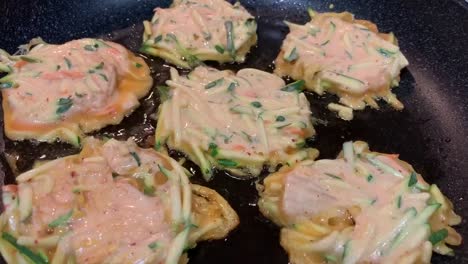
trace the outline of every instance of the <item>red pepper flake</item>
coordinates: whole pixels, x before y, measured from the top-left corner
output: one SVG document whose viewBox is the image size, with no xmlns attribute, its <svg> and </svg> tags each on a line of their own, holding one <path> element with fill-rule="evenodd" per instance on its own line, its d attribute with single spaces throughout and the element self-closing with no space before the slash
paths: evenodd
<svg viewBox="0 0 468 264">
<path fill-rule="evenodd" d="M 71 177 L 73 178 L 77 176 L 78 174 L 74 171 L 71 172 Z"/>
</svg>

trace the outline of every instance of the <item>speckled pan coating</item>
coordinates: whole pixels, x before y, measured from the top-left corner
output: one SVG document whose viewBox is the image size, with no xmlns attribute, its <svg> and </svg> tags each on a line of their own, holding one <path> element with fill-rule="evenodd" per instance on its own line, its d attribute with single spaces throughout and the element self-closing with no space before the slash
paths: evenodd
<svg viewBox="0 0 468 264">
<path fill-rule="evenodd" d="M 456 211 L 468 220 L 468 147 L 468 48 L 468 4 L 462 0 L 415 0 L 411 1 L 351 0 L 324 1 L 288 0 L 241 0 L 242 4 L 253 14 L 259 17 L 259 43 L 242 65 L 227 65 L 220 68 L 237 69 L 241 67 L 255 67 L 268 72 L 288 29 L 281 21 L 285 19 L 303 23 L 308 20 L 306 9 L 309 5 L 321 12 L 329 10 L 329 5 L 333 2 L 335 12 L 347 10 L 361 18 L 374 21 L 383 32 L 394 31 L 400 42 L 401 49 L 410 61 L 408 69 L 403 71 L 401 85 L 394 90 L 405 105 L 405 110 L 398 112 L 384 106 L 381 111 L 367 110 L 357 113 L 353 122 L 341 121 L 324 109 L 329 100 L 315 100 L 318 96 L 309 94 L 314 116 L 327 121 L 327 126 L 321 122 L 316 125 L 317 137 L 309 144 L 320 149 L 322 158 L 334 158 L 339 151 L 343 142 L 347 140 L 365 140 L 377 151 L 401 154 L 401 158 L 409 162 L 430 182 L 438 184 L 441 189 L 454 203 Z M 12 53 L 20 45 L 37 36 L 42 36 L 47 42 L 58 43 L 81 37 L 103 37 L 119 42 L 136 52 L 141 42 L 142 21 L 151 18 L 153 7 L 158 6 L 168 7 L 171 1 L 141 0 L 98 1 L 84 0 L 0 0 L 0 46 Z M 279 245 L 277 228 L 260 215 L 256 207 L 257 195 L 254 182 L 215 176 L 207 185 L 215 189 L 228 200 L 240 216 L 241 224 L 225 241 L 202 243 L 190 253 L 191 263 L 263 263 L 282 264 L 287 263 L 287 256 Z M 154 134 L 154 123 L 148 116 L 154 113 L 160 100 L 154 94 L 143 100 L 142 106 L 120 125 L 107 128 L 96 134 L 116 137 L 122 139 L 135 135 L 142 146 L 151 143 L 150 136 Z M 24 170 L 31 166 L 31 161 L 39 157 L 50 158 L 78 152 L 70 146 L 59 144 L 34 144 L 26 142 L 17 143 L 6 140 L 5 145 L 6 153 L 20 155 L 19 169 Z M 433 263 L 468 263 L 468 242 L 455 249 L 457 256 L 453 258 L 434 256 Z M 162 67 L 164 61 L 157 59 L 147 61 L 155 71 L 156 84 L 162 84 L 168 77 L 168 67 Z M 458 226 L 458 231 L 468 239 L 468 225 Z M 7 182 L 12 182 L 13 178 L 10 170 L 6 170 Z M 202 183 L 199 173 L 193 180 Z"/>
</svg>

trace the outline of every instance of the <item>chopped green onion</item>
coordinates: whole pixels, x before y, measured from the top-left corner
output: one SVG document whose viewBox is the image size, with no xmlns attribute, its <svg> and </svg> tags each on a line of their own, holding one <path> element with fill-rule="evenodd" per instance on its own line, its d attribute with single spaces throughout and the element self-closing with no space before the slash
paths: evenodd
<svg viewBox="0 0 468 264">
<path fill-rule="evenodd" d="M 231 21 L 226 21 L 225 24 L 227 39 L 227 44 L 226 48 L 229 53 L 232 57 L 235 57 L 235 50 L 234 39 L 233 26 L 233 22 Z"/>
<path fill-rule="evenodd" d="M 286 120 L 284 116 L 277 116 L 276 119 L 277 122 L 282 122 Z"/>
<path fill-rule="evenodd" d="M 156 241 L 151 243 L 147 246 L 152 250 L 154 250 L 159 247 L 159 243 Z"/>
<path fill-rule="evenodd" d="M 296 60 L 300 57 L 299 56 L 297 52 L 296 47 L 294 47 L 291 51 L 288 56 L 284 57 L 284 58 L 287 62 L 291 62 Z"/>
<path fill-rule="evenodd" d="M 303 85 L 304 87 L 305 81 L 303 80 L 299 80 L 284 86 L 286 87 L 281 88 L 281 91 L 290 92 L 301 92 L 303 89 Z"/>
<path fill-rule="evenodd" d="M 328 263 L 337 263 L 337 258 L 335 256 L 331 255 L 325 255 L 324 258 L 327 264 Z"/>
<path fill-rule="evenodd" d="M 376 50 L 382 55 L 385 57 L 391 57 L 397 53 L 383 48 L 377 48 Z"/>
<path fill-rule="evenodd" d="M 106 75 L 105 74 L 99 73 L 99 77 L 100 75 L 103 79 L 104 80 L 107 82 L 108 82 L 108 79 Z"/>
<path fill-rule="evenodd" d="M 322 31 L 318 28 L 312 28 L 310 29 L 309 29 L 308 33 L 313 36 L 315 37 L 317 33 L 321 32 Z"/>
<path fill-rule="evenodd" d="M 262 107 L 262 104 L 260 103 L 261 102 L 255 101 L 250 103 L 253 107 L 258 108 Z"/>
<path fill-rule="evenodd" d="M 237 162 L 233 161 L 234 160 L 222 159 L 218 159 L 218 164 L 225 167 L 236 167 L 238 165 Z"/>
<path fill-rule="evenodd" d="M 428 240 L 434 245 L 442 241 L 447 237 L 448 237 L 448 230 L 445 228 L 439 230 L 435 232 L 434 232 L 429 236 Z"/>
<path fill-rule="evenodd" d="M 79 98 L 81 98 L 85 96 L 86 94 L 79 93 L 75 92 L 75 96 Z"/>
<path fill-rule="evenodd" d="M 102 62 L 98 64 L 95 68 L 95 69 L 99 70 L 103 69 L 104 65 L 104 62 Z"/>
<path fill-rule="evenodd" d="M 205 85 L 205 89 L 210 89 L 217 86 L 218 85 L 222 84 L 224 80 L 224 78 L 220 78 Z"/>
<path fill-rule="evenodd" d="M 367 182 L 371 182 L 373 179 L 374 178 L 373 175 L 369 174 L 367 177 Z"/>
<path fill-rule="evenodd" d="M 2 232 L 2 239 L 6 241 L 12 245 L 13 247 L 17 249 L 19 253 L 27 257 L 32 263 L 37 264 L 48 264 L 48 262 L 44 259 L 38 254 L 37 254 L 30 249 L 24 246 L 17 243 L 17 239 L 12 235 L 6 232 Z"/>
<path fill-rule="evenodd" d="M 323 173 L 326 175 L 332 178 L 339 180 L 344 180 L 342 178 L 333 174 L 329 173 Z"/>
<path fill-rule="evenodd" d="M 14 83 L 10 81 L 6 82 L 0 83 L 0 89 L 5 89 L 12 88 L 16 86 L 15 83 Z"/>
<path fill-rule="evenodd" d="M 218 53 L 223 54 L 225 50 L 224 49 L 221 45 L 215 45 L 215 48 Z"/>
<path fill-rule="evenodd" d="M 253 18 L 248 18 L 244 23 L 244 25 L 249 27 L 253 24 L 255 24 L 255 19 Z"/>
<path fill-rule="evenodd" d="M 65 62 L 69 70 L 70 69 L 72 68 L 72 64 L 70 60 L 66 57 L 64 57 Z"/>
<path fill-rule="evenodd" d="M 49 227 L 51 228 L 55 228 L 59 226 L 63 226 L 63 225 L 67 224 L 73 214 L 73 209 L 67 213 L 63 215 L 62 215 L 48 224 Z"/>
<path fill-rule="evenodd" d="M 231 82 L 228 87 L 227 90 L 229 92 L 233 92 L 235 88 L 237 85 L 236 83 L 232 82 Z"/>
<path fill-rule="evenodd" d="M 141 68 L 143 65 L 137 62 L 136 64 L 135 62 L 135 67 L 137 68 Z"/>
<path fill-rule="evenodd" d="M 72 107 L 73 103 L 72 99 L 70 98 L 60 98 L 57 103 L 57 107 L 58 106 L 56 110 L 56 114 L 60 115 L 66 112 Z"/>
<path fill-rule="evenodd" d="M 402 197 L 400 194 L 397 198 L 397 208 L 401 208 L 402 198 Z"/>
<path fill-rule="evenodd" d="M 154 38 L 154 43 L 156 43 L 160 42 L 163 38 L 163 36 L 161 35 L 159 35 Z"/>
<path fill-rule="evenodd" d="M 327 40 L 322 43 L 319 45 L 323 46 L 327 45 L 330 41 L 331 40 Z"/>
<path fill-rule="evenodd" d="M 141 162 L 140 158 L 136 152 L 130 152 L 130 154 L 134 159 L 136 162 L 139 168 L 141 166 Z"/>
<path fill-rule="evenodd" d="M 211 156 L 213 157 L 217 156 L 218 152 L 218 146 L 214 143 L 213 142 L 209 144 L 209 151 Z"/>
<path fill-rule="evenodd" d="M 411 172 L 411 173 L 408 183 L 408 187 L 412 187 L 413 186 L 418 182 L 416 173 L 415 172 Z"/>
</svg>

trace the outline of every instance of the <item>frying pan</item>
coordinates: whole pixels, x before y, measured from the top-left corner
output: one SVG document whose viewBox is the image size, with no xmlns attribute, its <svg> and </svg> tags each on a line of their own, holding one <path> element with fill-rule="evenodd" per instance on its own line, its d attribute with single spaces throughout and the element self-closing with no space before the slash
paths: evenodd
<svg viewBox="0 0 468 264">
<path fill-rule="evenodd" d="M 242 4 L 257 17 L 259 41 L 243 65 L 226 65 L 208 64 L 219 68 L 236 70 L 245 67 L 253 67 L 271 72 L 273 61 L 288 30 L 282 21 L 286 20 L 303 23 L 309 20 L 306 10 L 308 6 L 322 12 L 330 10 L 330 4 L 334 4 L 333 12 L 350 11 L 360 18 L 374 21 L 382 32 L 393 31 L 398 38 L 402 50 L 410 62 L 410 66 L 402 72 L 400 86 L 394 90 L 405 106 L 404 111 L 395 111 L 383 105 L 379 111 L 367 109 L 356 113 L 353 121 L 347 123 L 325 109 L 326 104 L 335 98 L 328 96 L 321 97 L 307 93 L 314 117 L 321 121 L 316 124 L 317 136 L 309 141 L 309 145 L 318 148 L 321 153 L 320 158 L 335 158 L 343 142 L 349 140 L 366 140 L 373 150 L 390 153 L 400 153 L 402 159 L 409 162 L 431 183 L 436 183 L 453 202 L 456 212 L 465 218 L 457 230 L 467 239 L 468 199 L 468 97 L 468 4 L 462 0 L 388 0 L 337 0 L 332 2 L 315 0 L 241 0 Z M 49 43 L 60 43 L 73 39 L 85 37 L 99 37 L 119 42 L 137 53 L 141 41 L 142 21 L 151 18 L 153 8 L 157 6 L 168 7 L 172 1 L 140 0 L 4 0 L 0 2 L 0 47 L 14 53 L 17 46 L 27 42 L 33 37 L 40 36 Z M 204 183 L 194 164 L 188 164 L 197 174 L 192 180 L 215 189 L 228 200 L 240 216 L 241 225 L 224 240 L 200 243 L 197 248 L 189 251 L 190 263 L 276 263 L 281 264 L 288 263 L 287 255 L 279 244 L 279 229 L 259 213 L 256 203 L 258 198 L 254 180 L 239 180 L 226 176 L 224 172 L 218 172 L 212 181 Z M 35 159 L 50 159 L 79 152 L 69 145 L 25 142 L 14 142 L 4 138 L 0 145 L 2 152 L 1 172 L 5 173 L 5 183 L 14 182 L 13 170 L 6 165 L 5 156 L 18 158 L 17 167 L 20 172 L 29 169 Z M 119 125 L 108 127 L 94 134 L 122 139 L 134 136 L 140 145 L 149 147 L 156 123 L 150 117 L 156 110 L 160 100 L 154 92 L 142 101 L 142 106 Z M 455 248 L 456 257 L 433 256 L 433 263 L 468 263 L 468 244 Z M 147 62 L 151 65 L 156 84 L 162 84 L 168 77 L 168 68 L 162 60 L 148 58 Z"/>
</svg>

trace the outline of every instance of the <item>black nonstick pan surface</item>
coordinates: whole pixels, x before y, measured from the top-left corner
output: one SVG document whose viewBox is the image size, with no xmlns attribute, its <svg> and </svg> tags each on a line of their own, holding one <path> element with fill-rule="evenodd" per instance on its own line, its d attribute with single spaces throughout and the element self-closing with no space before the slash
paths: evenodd
<svg viewBox="0 0 468 264">
<path fill-rule="evenodd" d="M 400 153 L 402 159 L 409 162 L 431 183 L 436 183 L 445 194 L 453 201 L 456 212 L 465 219 L 457 229 L 466 239 L 468 235 L 467 221 L 468 215 L 468 169 L 468 4 L 462 0 L 388 0 L 342 0 L 338 1 L 300 0 L 241 0 L 242 4 L 258 19 L 259 43 L 243 65 L 211 65 L 219 68 L 236 70 L 245 67 L 252 67 L 272 72 L 273 61 L 288 30 L 282 21 L 286 20 L 303 23 L 308 21 L 307 6 L 320 11 L 350 11 L 359 18 L 374 21 L 383 32 L 393 31 L 399 40 L 401 49 L 410 62 L 410 66 L 402 72 L 400 87 L 394 90 L 406 108 L 399 112 L 383 105 L 380 111 L 368 110 L 356 112 L 354 120 L 350 122 L 342 121 L 325 109 L 326 104 L 332 100 L 331 96 L 322 97 L 308 93 L 314 117 L 322 120 L 316 124 L 317 136 L 307 143 L 321 151 L 320 158 L 334 158 L 341 148 L 343 142 L 349 140 L 366 140 L 373 150 L 391 153 Z M 157 6 L 168 7 L 172 1 L 138 0 L 0 0 L 0 47 L 10 52 L 16 51 L 17 46 L 39 36 L 49 43 L 60 43 L 73 39 L 85 37 L 99 37 L 115 41 L 136 52 L 140 45 L 143 28 L 141 22 L 151 18 L 153 8 Z M 260 214 L 256 205 L 258 196 L 255 187 L 255 180 L 236 180 L 219 171 L 212 182 L 205 183 L 198 173 L 191 181 L 213 187 L 228 200 L 240 216 L 241 225 L 224 240 L 200 243 L 197 248 L 189 251 L 190 264 L 233 263 L 262 263 L 283 264 L 288 263 L 287 255 L 279 244 L 279 229 Z M 2 153 L 0 174 L 5 174 L 5 183 L 13 183 L 15 172 L 27 170 L 35 159 L 50 159 L 75 153 L 79 150 L 62 143 L 52 144 L 10 141 L 2 136 L 0 147 Z M 150 146 L 156 123 L 150 116 L 156 111 L 159 101 L 156 92 L 143 99 L 141 107 L 119 125 L 105 128 L 94 135 L 125 139 L 133 135 L 141 146 Z M 434 254 L 433 263 L 468 263 L 468 244 L 455 248 L 456 257 L 442 257 Z M 168 77 L 168 68 L 161 59 L 150 59 L 146 60 L 151 65 L 156 84 L 163 84 Z M 17 170 L 9 167 L 6 162 L 6 156 L 18 159 Z M 171 153 L 176 157 L 180 154 Z"/>
</svg>

